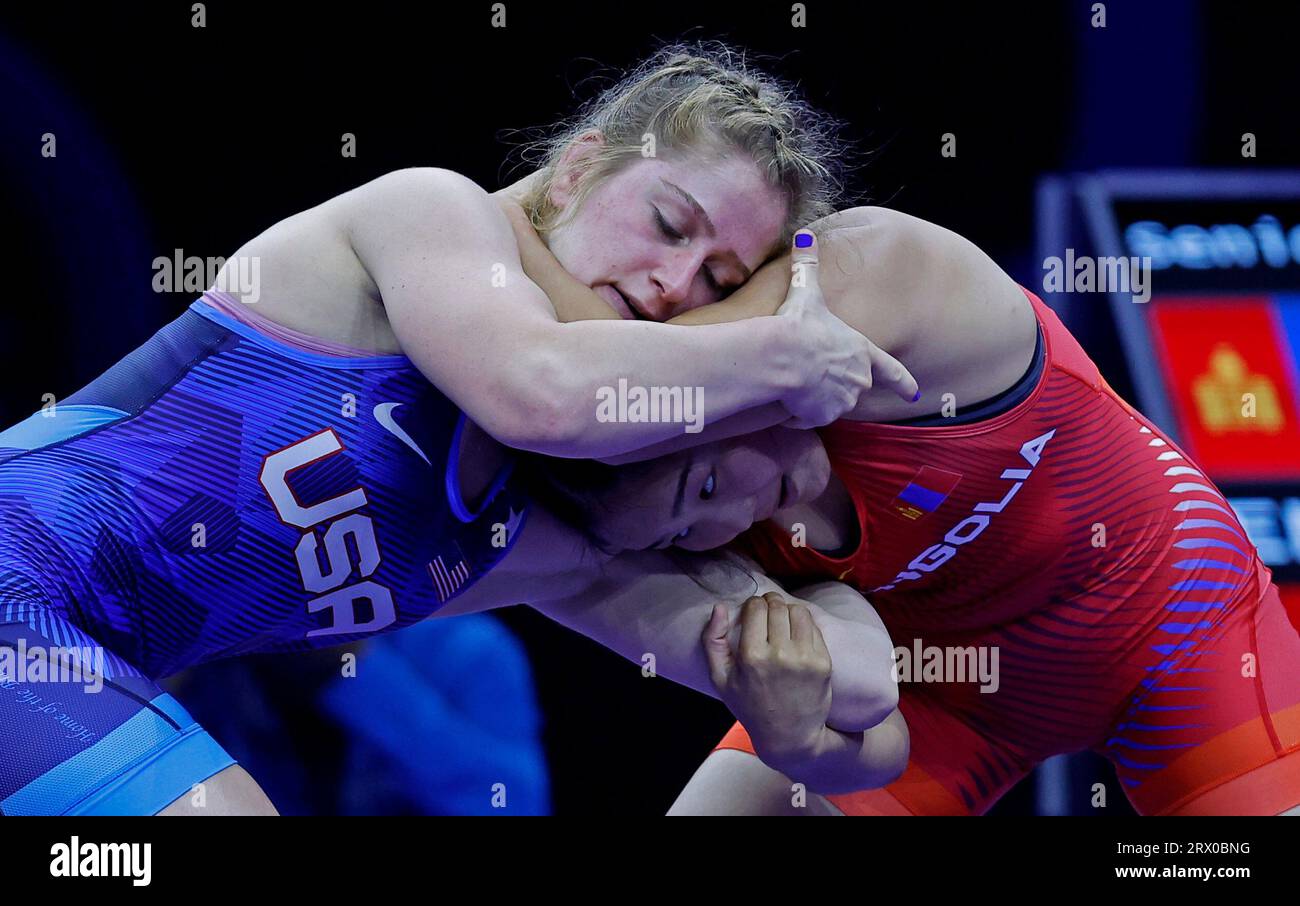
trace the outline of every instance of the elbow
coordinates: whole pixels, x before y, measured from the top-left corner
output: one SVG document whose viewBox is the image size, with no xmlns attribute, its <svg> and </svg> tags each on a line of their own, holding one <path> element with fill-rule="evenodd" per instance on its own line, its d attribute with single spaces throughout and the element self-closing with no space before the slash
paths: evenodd
<svg viewBox="0 0 1300 906">
<path fill-rule="evenodd" d="M 898 686 L 887 676 L 884 681 L 869 695 L 865 697 L 860 709 L 863 731 L 873 728 L 881 724 L 897 710 L 899 702 L 899 695 Z"/>
<path fill-rule="evenodd" d="M 885 753 L 881 760 L 880 769 L 880 786 L 885 786 L 899 779 L 906 770 L 910 757 L 910 735 L 906 721 L 900 712 L 894 712 L 883 721 L 876 732 L 886 736 L 882 746 Z"/>
<path fill-rule="evenodd" d="M 899 703 L 898 685 L 890 680 L 882 687 L 864 709 L 864 717 L 870 721 L 868 728 L 875 727 L 882 723 L 897 711 Z"/>
<path fill-rule="evenodd" d="M 843 692 L 837 696 L 842 700 L 834 703 L 836 715 L 833 724 L 835 729 L 848 733 L 864 732 L 881 724 L 897 709 L 899 701 L 899 690 L 891 675 L 886 674 L 865 688 Z"/>
<path fill-rule="evenodd" d="M 820 793 L 845 793 L 857 790 L 882 788 L 900 779 L 905 772 L 910 759 L 910 737 L 906 722 L 900 712 L 894 712 L 865 734 L 864 749 L 854 776 L 850 778 L 839 778 L 844 782 L 816 791 Z"/>
</svg>

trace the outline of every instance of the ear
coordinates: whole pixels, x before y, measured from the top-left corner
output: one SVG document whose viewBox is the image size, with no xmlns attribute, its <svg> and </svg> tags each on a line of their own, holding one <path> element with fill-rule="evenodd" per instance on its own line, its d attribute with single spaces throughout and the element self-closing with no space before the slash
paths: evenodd
<svg viewBox="0 0 1300 906">
<path fill-rule="evenodd" d="M 583 174 L 591 162 L 591 158 L 605 146 L 605 138 L 599 130 L 592 129 L 581 134 L 566 148 L 557 162 L 549 193 L 550 200 L 557 210 L 564 210 L 575 198 L 577 187 Z"/>
</svg>

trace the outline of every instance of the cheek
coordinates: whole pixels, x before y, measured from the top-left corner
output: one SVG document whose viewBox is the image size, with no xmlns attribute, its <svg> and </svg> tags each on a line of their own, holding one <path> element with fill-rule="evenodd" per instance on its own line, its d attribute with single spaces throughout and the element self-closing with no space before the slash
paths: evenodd
<svg viewBox="0 0 1300 906">
<path fill-rule="evenodd" d="M 647 256 L 651 247 L 644 230 L 626 214 L 603 209 L 600 213 L 584 224 L 580 233 L 576 234 L 571 252 L 574 266 L 588 274 L 588 281 L 600 279 L 626 279 L 636 269 L 646 267 Z"/>
<path fill-rule="evenodd" d="M 760 505 L 779 483 L 786 469 L 785 465 L 777 459 L 765 456 L 756 459 L 745 474 L 743 480 L 736 486 L 738 492 L 733 500 L 736 505 L 746 503 L 755 498 Z"/>
<path fill-rule="evenodd" d="M 781 458 L 781 449 L 773 446 L 765 434 L 761 434 L 753 444 L 738 447 L 728 452 L 723 462 L 722 475 L 729 481 L 725 490 L 727 499 L 743 498 L 762 488 L 780 475 L 783 469 Z"/>
<path fill-rule="evenodd" d="M 815 443 L 799 458 L 796 468 L 810 480 L 809 490 L 819 492 L 824 489 L 829 479 L 831 469 L 828 456 L 823 446 L 819 443 Z"/>
</svg>

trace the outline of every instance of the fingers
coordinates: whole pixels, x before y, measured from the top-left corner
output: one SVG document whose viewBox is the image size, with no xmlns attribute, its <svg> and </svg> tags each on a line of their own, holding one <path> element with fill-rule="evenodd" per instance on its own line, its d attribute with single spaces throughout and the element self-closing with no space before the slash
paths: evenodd
<svg viewBox="0 0 1300 906">
<path fill-rule="evenodd" d="M 824 639 L 807 605 L 798 602 L 788 604 L 778 592 L 769 592 L 763 595 L 749 598 L 742 607 L 741 618 L 742 627 L 739 648 L 742 662 L 754 662 L 762 659 L 765 653 L 782 650 L 790 653 L 811 652 L 821 655 L 827 655 Z M 718 604 L 705 631 L 706 649 L 718 644 L 725 648 L 727 629 L 724 606 Z M 720 611 L 724 618 L 719 622 Z"/>
<path fill-rule="evenodd" d="M 797 231 L 793 239 L 792 260 L 792 272 L 798 272 L 802 264 L 813 268 L 817 267 L 819 259 L 818 248 L 815 235 L 810 231 L 805 229 Z"/>
<path fill-rule="evenodd" d="M 727 637 L 730 628 L 727 607 L 722 604 L 716 604 L 711 612 L 710 619 L 703 632 L 702 639 L 711 678 L 716 688 L 722 689 L 727 685 L 732 667 L 732 656 Z"/>
<path fill-rule="evenodd" d="M 865 393 L 876 387 L 889 389 L 908 402 L 917 402 L 920 397 L 918 382 L 899 360 L 868 341 L 868 368 L 863 374 L 849 372 L 839 375 Z"/>
<path fill-rule="evenodd" d="M 818 278 L 817 273 L 819 260 L 818 247 L 814 234 L 806 230 L 802 230 L 795 234 L 791 260 L 791 292 L 810 287 L 816 288 Z M 821 301 L 819 293 L 812 294 L 818 297 L 817 301 Z"/>
<path fill-rule="evenodd" d="M 829 653 L 819 626 L 813 617 L 811 609 L 803 603 L 793 603 L 789 605 L 791 636 L 795 649 L 801 652 L 811 652 L 818 658 L 829 659 Z"/>
<path fill-rule="evenodd" d="M 768 643 L 768 605 L 764 598 L 755 596 L 750 598 L 744 603 L 741 613 L 741 634 L 739 642 L 739 648 L 743 658 L 754 659 L 760 658 Z"/>
<path fill-rule="evenodd" d="M 793 416 L 780 424 L 784 427 L 795 429 L 812 429 L 826 425 L 854 410 L 864 389 L 869 389 L 870 383 L 869 378 L 864 383 L 857 377 L 850 377 L 841 373 L 838 383 L 834 383 L 826 389 L 828 404 L 832 395 L 838 398 L 838 406 L 826 406 L 818 413 Z"/>
<path fill-rule="evenodd" d="M 521 257 L 526 267 L 544 251 L 549 252 L 534 227 L 526 211 L 517 203 L 512 200 L 503 198 L 498 201 L 505 214 L 519 247 Z"/>
<path fill-rule="evenodd" d="M 820 628 L 813 617 L 810 609 L 806 607 L 801 608 L 807 619 L 806 625 L 801 619 L 799 632 L 807 631 L 808 635 L 802 638 L 801 642 L 813 651 L 815 655 L 829 661 L 830 655 Z"/>
<path fill-rule="evenodd" d="M 764 594 L 762 600 L 766 603 L 767 615 L 767 646 L 772 649 L 784 648 L 795 651 L 812 651 L 820 653 L 826 653 L 824 640 L 808 606 L 800 602 L 787 603 L 779 593 L 769 592 Z"/>
<path fill-rule="evenodd" d="M 874 382 L 872 371 L 868 368 L 865 372 L 860 373 L 852 372 L 845 372 L 840 376 L 846 381 L 859 388 L 861 393 L 871 390 Z"/>
<path fill-rule="evenodd" d="M 789 618 L 791 639 L 796 645 L 801 647 L 805 646 L 812 647 L 812 640 L 817 628 L 812 618 L 811 611 L 804 605 L 792 602 L 789 606 Z"/>
<path fill-rule="evenodd" d="M 780 595 L 774 592 L 768 592 L 762 597 L 767 604 L 767 639 L 770 646 L 779 647 L 791 639 L 791 629 L 789 609 L 784 600 Z"/>
<path fill-rule="evenodd" d="M 902 363 L 891 355 L 873 344 L 870 344 L 871 370 L 875 385 L 889 388 L 906 401 L 915 402 L 920 395 L 917 381 Z"/>
<path fill-rule="evenodd" d="M 506 196 L 497 196 L 498 205 L 506 216 L 512 227 L 517 230 L 522 226 L 532 227 L 528 216 L 521 205 L 515 200 Z"/>
</svg>

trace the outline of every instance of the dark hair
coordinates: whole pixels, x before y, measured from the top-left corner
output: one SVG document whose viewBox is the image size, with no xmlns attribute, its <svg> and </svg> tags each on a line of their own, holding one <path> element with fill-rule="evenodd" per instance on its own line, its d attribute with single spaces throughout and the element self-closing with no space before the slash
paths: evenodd
<svg viewBox="0 0 1300 906">
<path fill-rule="evenodd" d="M 557 458 L 531 453 L 517 452 L 516 473 L 535 502 L 581 533 L 598 549 L 610 554 L 605 541 L 592 532 L 590 525 L 594 514 L 612 512 L 611 493 L 620 481 L 633 480 L 648 473 L 655 460 L 646 460 L 615 466 L 594 460 Z M 664 552 L 683 573 L 712 594 L 727 595 L 735 593 L 735 589 L 715 588 L 703 580 L 699 563 L 700 554 L 669 546 Z M 758 584 L 752 573 L 736 562 L 728 561 L 736 574 L 749 580 L 754 585 L 750 595 L 758 590 Z"/>
<path fill-rule="evenodd" d="M 549 457 L 541 454 L 517 452 L 516 473 L 533 499 L 562 521 L 580 531 L 597 547 L 603 549 L 605 542 L 590 530 L 592 516 L 610 512 L 610 494 L 621 481 L 637 478 L 649 472 L 649 460 L 618 466 L 612 466 L 596 460 Z"/>
</svg>

